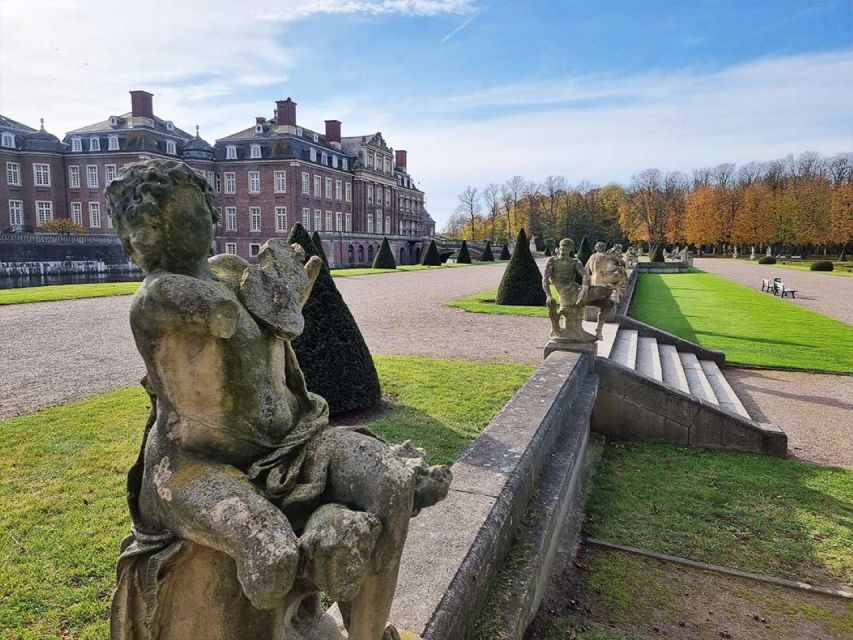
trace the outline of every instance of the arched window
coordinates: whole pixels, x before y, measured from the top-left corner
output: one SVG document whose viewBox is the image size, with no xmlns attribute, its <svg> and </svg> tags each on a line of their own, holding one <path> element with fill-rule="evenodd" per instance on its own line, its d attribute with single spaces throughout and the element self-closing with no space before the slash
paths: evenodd
<svg viewBox="0 0 853 640">
<path fill-rule="evenodd" d="M 374 253 L 374 249 L 372 245 L 368 245 L 368 261 L 372 263 L 373 261 Z"/>
<path fill-rule="evenodd" d="M 257 144 L 253 144 L 250 148 L 250 158 L 255 159 L 261 158 L 261 146 Z"/>
<path fill-rule="evenodd" d="M 358 260 L 359 264 L 364 263 L 364 249 L 363 245 L 359 245 L 358 250 Z"/>
<path fill-rule="evenodd" d="M 354 250 L 353 245 L 349 245 L 347 251 L 348 263 L 351 264 L 354 262 Z"/>
</svg>

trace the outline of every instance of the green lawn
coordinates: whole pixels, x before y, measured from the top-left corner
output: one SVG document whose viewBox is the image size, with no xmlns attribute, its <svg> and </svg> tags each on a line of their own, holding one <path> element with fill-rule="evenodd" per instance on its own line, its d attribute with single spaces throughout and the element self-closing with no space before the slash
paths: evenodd
<svg viewBox="0 0 853 640">
<path fill-rule="evenodd" d="M 659 445 L 609 444 L 597 471 L 587 506 L 586 532 L 592 537 L 695 560 L 822 585 L 853 585 L 853 471 L 751 454 L 723 452 Z"/>
<path fill-rule="evenodd" d="M 125 475 L 136 456 L 148 411 L 146 398 L 141 389 L 133 388 L 0 422 L 0 576 L 0 639 L 29 640 L 60 637 L 107 640 L 107 619 L 119 542 L 128 530 L 129 522 L 124 495 Z M 431 462 L 453 462 L 529 376 L 534 368 L 516 364 L 486 364 L 388 356 L 375 358 L 384 390 L 392 401 L 391 409 L 368 423 L 373 430 L 390 441 L 409 439 L 428 450 Z"/>
<path fill-rule="evenodd" d="M 788 369 L 818 370 L 853 374 L 853 327 L 847 324 L 773 296 L 741 285 L 721 277 L 692 269 L 689 274 L 640 274 L 629 314 L 634 318 L 706 347 L 724 351 L 728 363 Z"/>
<path fill-rule="evenodd" d="M 7 289 L 0 290 L 0 305 L 53 301 L 124 295 L 133 294 L 139 286 L 140 282 L 114 282 L 106 283 L 56 285 Z"/>
<path fill-rule="evenodd" d="M 813 260 L 793 261 L 779 259 L 775 265 L 766 265 L 758 264 L 757 261 L 741 260 L 741 262 L 754 265 L 758 267 L 776 267 L 800 271 L 810 271 L 810 267 L 812 263 L 818 261 L 817 259 Z M 830 272 L 812 272 L 814 273 L 841 276 L 853 276 L 853 262 L 848 261 L 843 263 L 833 259 L 834 270 Z"/>
<path fill-rule="evenodd" d="M 451 301 L 446 304 L 450 307 L 458 308 L 471 313 L 479 313 L 509 315 L 516 315 L 536 317 L 548 317 L 548 312 L 546 306 L 521 306 L 499 305 L 495 303 L 496 291 L 476 294 L 464 298 Z M 552 286 L 552 296 L 559 301 L 559 296 Z"/>
</svg>

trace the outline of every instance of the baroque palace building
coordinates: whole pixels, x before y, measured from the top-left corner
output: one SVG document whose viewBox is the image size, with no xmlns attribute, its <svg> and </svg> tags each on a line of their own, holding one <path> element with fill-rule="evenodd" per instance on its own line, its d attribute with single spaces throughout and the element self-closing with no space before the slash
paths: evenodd
<svg viewBox="0 0 853 640">
<path fill-rule="evenodd" d="M 122 166 L 146 156 L 172 157 L 184 161 L 208 180 L 215 192 L 220 218 L 212 251 L 254 259 L 266 238 L 287 237 L 295 222 L 321 234 L 328 259 L 334 267 L 370 264 L 384 236 L 388 237 L 398 264 L 417 263 L 436 226 L 426 209 L 424 195 L 407 171 L 407 151 L 391 149 L 381 134 L 341 137 L 341 121 L 327 120 L 322 134 L 297 124 L 296 105 L 290 98 L 278 101 L 272 118 L 257 116 L 252 126 L 216 141 L 212 146 L 197 134 L 193 135 L 154 115 L 152 93 L 131 90 L 131 111 L 66 133 L 62 141 L 42 128 L 38 130 L 0 115 L 0 165 L 6 173 L 0 185 L 0 232 L 37 233 L 41 225 L 54 218 L 69 218 L 93 234 L 113 234 L 103 194 L 104 188 Z"/>
</svg>

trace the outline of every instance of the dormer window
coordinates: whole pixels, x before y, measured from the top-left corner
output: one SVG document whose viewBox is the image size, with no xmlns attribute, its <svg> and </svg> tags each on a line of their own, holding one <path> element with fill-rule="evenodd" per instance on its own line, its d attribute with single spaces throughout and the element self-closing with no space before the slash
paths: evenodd
<svg viewBox="0 0 853 640">
<path fill-rule="evenodd" d="M 347 169 L 348 171 L 348 159 L 346 158 L 342 158 L 342 169 L 346 171 Z"/>
<path fill-rule="evenodd" d="M 332 167 L 334 168 L 338 168 L 338 156 L 334 155 L 333 154 L 331 158 L 332 162 Z"/>
<path fill-rule="evenodd" d="M 226 148 L 226 160 L 237 160 L 237 150 L 236 146 L 232 145 L 228 145 Z"/>
<path fill-rule="evenodd" d="M 255 125 L 255 133 L 258 134 L 262 134 L 263 132 L 263 125 L 260 123 L 259 123 Z"/>
<path fill-rule="evenodd" d="M 109 123 L 111 127 L 115 127 L 118 125 L 118 121 L 117 117 L 113 116 L 112 115 L 109 119 Z"/>
<path fill-rule="evenodd" d="M 80 138 L 74 137 L 76 138 L 72 138 L 72 152 L 81 152 L 82 150 L 82 142 L 81 138 Z"/>
<path fill-rule="evenodd" d="M 250 158 L 257 159 L 261 158 L 261 146 L 257 144 L 253 144 L 250 148 Z M 262 125 L 257 125 L 260 126 Z"/>
<path fill-rule="evenodd" d="M 174 126 L 172 122 L 171 121 L 167 121 L 165 124 L 166 128 L 168 131 L 172 131 L 174 130 Z"/>
<path fill-rule="evenodd" d="M 89 143 L 89 150 L 90 152 L 95 151 L 100 151 L 100 142 L 99 138 L 90 138 Z"/>
<path fill-rule="evenodd" d="M 175 155 L 176 153 L 176 146 L 175 142 L 171 140 L 167 140 L 166 143 L 166 153 L 171 155 Z"/>
<path fill-rule="evenodd" d="M 309 151 L 309 155 L 310 159 L 313 163 L 317 161 L 317 154 L 316 149 L 312 148 Z"/>
<path fill-rule="evenodd" d="M 108 150 L 119 150 L 119 139 L 117 135 L 112 135 L 108 137 Z"/>
<path fill-rule="evenodd" d="M 317 133 L 314 133 L 312 137 L 314 142 L 317 143 L 319 142 L 319 137 Z"/>
<path fill-rule="evenodd" d="M 301 127 L 297 127 L 296 130 L 296 135 L 300 137 L 303 135 L 303 130 Z"/>
<path fill-rule="evenodd" d="M 328 157 L 326 152 L 322 152 L 321 155 L 321 164 L 326 165 L 328 165 Z"/>
<path fill-rule="evenodd" d="M 2 140 L 0 143 L 4 147 L 11 148 L 15 148 L 15 139 L 14 135 L 10 133 L 4 132 L 2 135 Z"/>
</svg>

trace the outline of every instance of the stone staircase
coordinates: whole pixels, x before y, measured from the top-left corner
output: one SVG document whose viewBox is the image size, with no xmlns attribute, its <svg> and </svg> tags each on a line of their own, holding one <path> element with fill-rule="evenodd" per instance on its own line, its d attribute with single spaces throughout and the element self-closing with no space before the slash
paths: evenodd
<svg viewBox="0 0 853 640">
<path fill-rule="evenodd" d="M 739 415 L 747 419 L 751 418 L 717 364 L 714 360 L 700 359 L 692 352 L 679 351 L 675 345 L 659 343 L 655 337 L 641 337 L 637 330 L 621 328 L 618 323 L 606 323 L 603 330 L 603 340 L 598 343 L 598 356 L 606 358 L 663 384 L 711 403 L 726 411 Z"/>
</svg>

